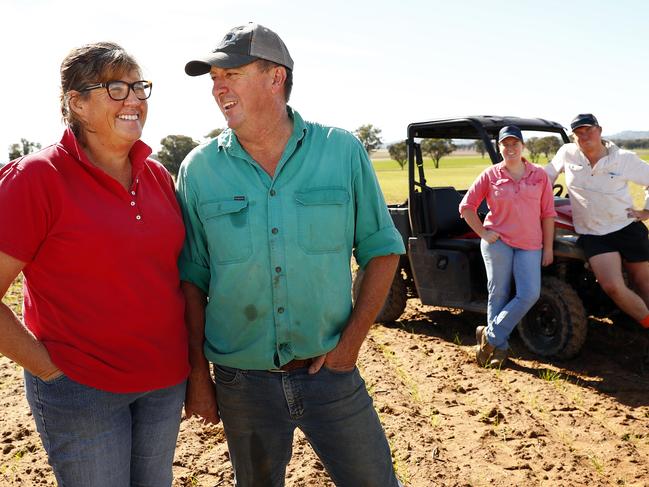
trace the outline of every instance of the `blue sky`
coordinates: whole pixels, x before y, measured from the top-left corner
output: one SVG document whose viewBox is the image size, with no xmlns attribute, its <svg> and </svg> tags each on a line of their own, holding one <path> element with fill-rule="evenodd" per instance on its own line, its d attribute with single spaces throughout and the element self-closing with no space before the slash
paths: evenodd
<svg viewBox="0 0 649 487">
<path fill-rule="evenodd" d="M 70 48 L 97 40 L 114 40 L 138 58 L 146 77 L 155 83 L 143 139 L 157 150 L 161 138 L 169 134 L 185 134 L 199 140 L 212 129 L 225 124 L 211 96 L 209 77 L 189 78 L 182 69 L 187 61 L 210 50 L 231 27 L 256 20 L 281 34 L 295 61 L 295 86 L 290 104 L 306 118 L 351 130 L 367 122 L 382 128 L 384 141 L 403 139 L 408 122 L 473 114 L 511 115 L 552 119 L 567 125 L 575 113 L 595 112 L 607 134 L 625 130 L 649 130 L 648 65 L 647 60 L 649 3 L 640 0 L 596 1 L 520 1 L 490 0 L 424 1 L 330 0 L 326 2 L 251 0 L 185 0 L 172 2 L 148 0 L 130 3 L 69 0 L 3 0 L 0 4 L 0 36 L 5 117 L 0 132 L 0 161 L 6 160 L 7 146 L 23 137 L 46 145 L 59 140 L 62 130 L 58 106 L 59 65 Z"/>
</svg>

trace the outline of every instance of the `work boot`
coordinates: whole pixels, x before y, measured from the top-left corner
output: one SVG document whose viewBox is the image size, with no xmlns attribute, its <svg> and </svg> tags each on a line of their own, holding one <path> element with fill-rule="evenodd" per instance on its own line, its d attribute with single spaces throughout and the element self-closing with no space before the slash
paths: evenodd
<svg viewBox="0 0 649 487">
<path fill-rule="evenodd" d="M 496 368 L 500 369 L 504 366 L 508 356 L 508 350 L 496 348 L 488 342 L 485 332 L 486 326 L 478 326 L 476 329 L 476 339 L 477 343 L 476 348 L 476 359 L 478 364 L 483 367 Z"/>
<path fill-rule="evenodd" d="M 478 326 L 476 329 L 476 359 L 478 364 L 482 367 L 486 367 L 489 363 L 496 348 L 488 342 L 485 332 L 486 326 Z"/>
<path fill-rule="evenodd" d="M 489 361 L 488 366 L 492 368 L 496 368 L 501 369 L 504 367 L 509 355 L 509 349 L 501 349 L 495 348 Z"/>
</svg>

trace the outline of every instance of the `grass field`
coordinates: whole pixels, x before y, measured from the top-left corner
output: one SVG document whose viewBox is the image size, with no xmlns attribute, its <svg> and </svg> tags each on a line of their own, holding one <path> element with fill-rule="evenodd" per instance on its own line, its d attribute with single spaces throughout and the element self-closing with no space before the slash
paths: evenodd
<svg viewBox="0 0 649 487">
<path fill-rule="evenodd" d="M 490 163 L 490 159 L 486 156 L 482 158 L 478 155 L 452 155 L 441 159 L 439 169 L 435 169 L 432 160 L 424 159 L 425 175 L 428 186 L 453 186 L 458 189 L 467 189 L 484 168 Z M 401 203 L 407 199 L 408 189 L 408 174 L 407 167 L 401 170 L 397 162 L 391 159 L 382 158 L 373 160 L 373 164 L 387 203 Z M 632 193 L 637 207 L 641 207 L 643 200 L 643 191 L 639 186 L 632 185 Z M 649 150 L 636 151 L 645 161 L 649 161 Z M 547 164 L 547 159 L 541 155 L 537 164 L 543 165 Z M 563 174 L 557 181 L 563 185 Z"/>
</svg>

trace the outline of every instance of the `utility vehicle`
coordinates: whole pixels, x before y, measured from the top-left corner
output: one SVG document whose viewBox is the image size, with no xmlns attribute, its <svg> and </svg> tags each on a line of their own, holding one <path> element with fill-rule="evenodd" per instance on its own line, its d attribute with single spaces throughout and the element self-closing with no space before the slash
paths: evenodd
<svg viewBox="0 0 649 487">
<path fill-rule="evenodd" d="M 403 238 L 407 253 L 401 257 L 398 271 L 377 321 L 388 322 L 398 319 L 404 311 L 408 297 L 417 297 L 423 304 L 463 309 L 487 314 L 486 274 L 480 250 L 480 240 L 460 216 L 458 206 L 466 190 L 445 185 L 444 181 L 435 179 L 435 170 L 425 172 L 420 142 L 427 138 L 482 141 L 492 164 L 502 161 L 496 142 L 499 130 L 505 125 L 518 125 L 526 138 L 531 131 L 536 135 L 556 135 L 564 144 L 570 140 L 560 124 L 548 120 L 490 116 L 470 116 L 463 118 L 437 120 L 409 124 L 407 131 L 409 193 L 407 201 L 397 205 L 388 205 L 390 214 Z M 554 264 L 543 269 L 541 298 L 517 326 L 522 342 L 537 355 L 566 359 L 577 354 L 585 341 L 587 330 L 587 313 L 597 313 L 611 304 L 595 280 L 582 251 L 576 244 L 577 236 L 574 231 L 570 203 L 561 185 L 554 185 L 555 207 L 557 211 L 554 247 Z M 477 213 L 483 220 L 488 209 L 484 201 Z M 353 288 L 357 291 L 364 272 L 358 271 Z"/>
</svg>

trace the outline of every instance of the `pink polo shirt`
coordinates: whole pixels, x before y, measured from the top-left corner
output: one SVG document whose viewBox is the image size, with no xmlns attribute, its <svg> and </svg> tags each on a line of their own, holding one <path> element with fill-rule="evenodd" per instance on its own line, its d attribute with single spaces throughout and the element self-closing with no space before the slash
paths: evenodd
<svg viewBox="0 0 649 487">
<path fill-rule="evenodd" d="M 554 209 L 554 201 L 551 184 L 544 170 L 530 163 L 524 159 L 525 173 L 517 183 L 505 169 L 504 162 L 489 167 L 482 172 L 466 193 L 459 206 L 460 213 L 467 208 L 476 211 L 485 197 L 490 210 L 483 223 L 485 228 L 499 233 L 503 242 L 513 247 L 528 250 L 542 249 L 542 236 L 541 219 L 555 217 L 556 213 Z"/>
<path fill-rule="evenodd" d="M 171 178 L 160 164 L 148 158 L 152 149 L 138 140 L 130 152 L 134 182 L 128 191 L 115 180 L 90 163 L 71 130 L 66 130 L 60 142 L 11 163 L 0 170 L 0 251 L 24 262 L 24 320 L 26 325 L 45 346 L 55 364 L 72 380 L 103 390 L 122 393 L 146 391 L 175 385 L 185 379 L 189 371 L 186 332 L 183 319 L 184 301 L 179 285 L 177 262 L 184 238 L 184 229 Z"/>
</svg>

